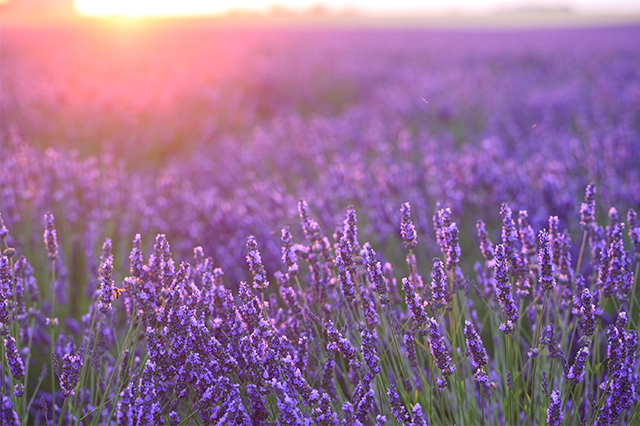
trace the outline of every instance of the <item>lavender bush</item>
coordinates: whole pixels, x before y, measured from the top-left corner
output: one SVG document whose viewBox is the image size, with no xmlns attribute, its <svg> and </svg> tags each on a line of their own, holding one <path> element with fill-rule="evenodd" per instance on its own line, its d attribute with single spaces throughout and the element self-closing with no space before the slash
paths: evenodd
<svg viewBox="0 0 640 426">
<path fill-rule="evenodd" d="M 62 59 L 36 59 L 49 54 L 28 40 L 66 39 L 68 33 L 8 31 L 1 43 L 11 47 L 0 80 L 11 92 L 0 105 L 3 113 L 0 165 L 0 298 L 1 424 L 117 424 L 378 425 L 497 424 L 610 425 L 639 423 L 638 282 L 640 259 L 640 172 L 638 87 L 639 29 L 622 28 L 501 34 L 375 32 L 297 32 L 298 40 L 283 32 L 211 33 L 162 32 L 150 37 L 139 60 L 143 69 L 163 63 L 162 46 L 188 64 L 195 64 L 213 35 L 230 37 L 241 56 L 272 49 L 248 61 L 244 71 L 222 60 L 220 69 L 204 68 L 183 79 L 184 70 L 160 67 L 167 89 L 127 95 L 129 86 L 146 80 L 144 73 L 119 75 L 117 97 L 98 90 L 93 98 L 74 91 L 60 78 Z M 88 59 L 88 46 L 101 40 L 95 34 L 62 50 L 61 58 Z M 112 141 L 111 149 L 70 150 L 86 134 Z M 72 70 L 82 87 L 95 87 L 102 59 L 92 59 L 96 69 Z M 150 109 L 128 126 L 117 107 Z M 171 35 L 198 42 L 185 52 L 165 41 Z M 95 45 L 117 64 L 120 48 Z M 58 125 L 70 132 L 66 146 L 55 142 Z M 68 105 L 54 111 L 55 91 L 68 97 Z M 231 61 L 233 49 L 220 48 L 219 57 Z M 154 126 L 155 114 L 168 116 L 163 127 Z M 36 72 L 27 58 L 48 64 Z M 211 97 L 204 99 L 198 83 L 208 87 Z M 182 112 L 171 107 L 184 100 Z M 338 76 L 326 81 L 329 68 Z"/>
</svg>

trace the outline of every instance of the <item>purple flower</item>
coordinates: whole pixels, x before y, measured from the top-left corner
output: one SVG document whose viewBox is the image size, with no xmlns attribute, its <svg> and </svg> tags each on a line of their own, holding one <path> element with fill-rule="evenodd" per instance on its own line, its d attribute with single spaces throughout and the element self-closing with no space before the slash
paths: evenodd
<svg viewBox="0 0 640 426">
<path fill-rule="evenodd" d="M 16 380 L 21 380 L 25 375 L 25 367 L 22 358 L 18 352 L 17 348 L 15 344 L 15 339 L 10 335 L 8 333 L 4 340 L 5 350 L 5 356 L 10 370 L 12 374 Z"/>
<path fill-rule="evenodd" d="M 325 326 L 327 332 L 329 336 L 343 355 L 348 361 L 350 366 L 352 366 L 356 368 L 360 368 L 360 363 L 357 358 L 357 353 L 355 349 L 349 341 L 338 331 L 333 327 L 333 322 L 329 320 Z"/>
<path fill-rule="evenodd" d="M 398 423 L 403 424 L 410 422 L 410 417 L 408 412 L 406 408 L 402 403 L 399 395 L 397 391 L 395 386 L 392 384 L 388 390 L 387 393 L 391 407 L 391 411 Z"/>
<path fill-rule="evenodd" d="M 558 249 L 559 253 L 558 266 L 558 276 L 561 282 L 563 282 L 567 285 L 571 283 L 573 275 L 573 272 L 571 264 L 571 255 L 570 251 L 571 245 L 571 240 L 569 234 L 563 233 L 558 235 L 558 239 L 559 245 Z"/>
<path fill-rule="evenodd" d="M 44 238 L 44 242 L 47 249 L 48 258 L 51 260 L 56 260 L 58 257 L 58 247 L 57 236 L 54 221 L 54 216 L 50 212 L 46 212 L 44 216 L 45 225 Z"/>
<path fill-rule="evenodd" d="M 83 357 L 82 353 L 77 353 L 73 341 L 70 340 L 67 345 L 63 357 L 63 365 L 60 377 L 60 385 L 64 397 L 73 396 L 75 393 L 75 388 L 79 380 L 83 362 Z"/>
<path fill-rule="evenodd" d="M 417 243 L 417 233 L 412 221 L 411 220 L 411 213 L 410 204 L 406 202 L 402 204 L 401 209 L 402 216 L 401 223 L 401 235 L 406 249 L 412 249 L 416 247 Z"/>
<path fill-rule="evenodd" d="M 374 286 L 376 291 L 379 295 L 381 304 L 385 306 L 389 304 L 390 302 L 386 281 L 384 276 L 382 266 L 380 262 L 376 260 L 376 253 L 368 242 L 363 245 L 363 254 L 369 278 L 371 282 Z"/>
<path fill-rule="evenodd" d="M 506 376 L 507 386 L 509 390 L 513 390 L 514 387 L 512 377 L 510 371 L 507 371 Z"/>
<path fill-rule="evenodd" d="M 528 212 L 525 210 L 519 210 L 518 226 L 519 232 L 521 242 L 523 247 L 522 252 L 525 258 L 534 255 L 536 248 L 535 233 L 532 227 L 529 222 L 528 216 Z"/>
<path fill-rule="evenodd" d="M 611 241 L 605 258 L 603 254 L 603 261 L 600 267 L 598 285 L 602 287 L 602 292 L 605 297 L 612 297 L 622 287 L 624 282 L 626 288 L 627 271 L 626 271 L 628 264 L 622 238 L 623 223 L 616 223 L 613 226 L 610 236 Z"/>
<path fill-rule="evenodd" d="M 433 258 L 433 268 L 431 274 L 432 279 L 431 286 L 432 305 L 434 309 L 439 309 L 445 306 L 446 304 L 447 295 L 446 278 L 442 261 L 437 258 Z"/>
<path fill-rule="evenodd" d="M 9 259 L 0 252 L 0 300 L 9 300 L 13 299 L 13 277 L 12 273 Z"/>
<path fill-rule="evenodd" d="M 592 302 L 592 297 L 588 289 L 586 288 L 582 291 L 581 300 L 581 307 L 580 309 L 582 314 L 583 320 L 581 324 L 581 331 L 584 336 L 588 336 L 590 339 L 593 335 L 596 327 L 594 313 L 595 315 L 595 306 Z"/>
<path fill-rule="evenodd" d="M 440 327 L 434 318 L 428 318 L 429 345 L 431 354 L 435 361 L 437 367 L 441 369 L 444 376 L 451 375 L 456 370 L 456 366 L 451 362 L 451 358 L 448 349 L 447 350 L 445 339 L 440 331 Z"/>
<path fill-rule="evenodd" d="M 640 262 L 640 223 L 636 223 L 637 216 L 636 212 L 632 209 L 630 209 L 627 216 L 629 229 L 628 234 L 631 241 L 634 247 L 633 255 L 636 261 L 636 262 Z"/>
<path fill-rule="evenodd" d="M 488 237 L 487 230 L 486 232 L 485 224 L 482 220 L 478 220 L 476 225 L 479 242 L 480 249 L 485 259 L 489 262 L 493 260 L 494 256 L 494 248 L 492 243 Z"/>
<path fill-rule="evenodd" d="M 289 275 L 293 277 L 297 274 L 298 270 L 297 257 L 292 242 L 292 238 L 289 227 L 285 226 L 281 231 L 282 251 L 282 260 L 286 267 L 287 266 Z"/>
<path fill-rule="evenodd" d="M 558 426 L 562 423 L 564 418 L 562 410 L 562 401 L 560 397 L 560 391 L 554 390 L 551 394 L 551 398 L 549 407 L 547 410 L 547 425 L 552 426 Z"/>
<path fill-rule="evenodd" d="M 405 297 L 407 305 L 413 316 L 415 321 L 418 328 L 422 327 L 427 321 L 427 317 L 424 311 L 423 304 L 420 296 L 415 292 L 413 287 L 407 278 L 402 278 L 402 286 L 405 292 Z"/>
<path fill-rule="evenodd" d="M 314 220 L 309 218 L 308 211 L 308 205 L 306 201 L 300 200 L 298 203 L 298 208 L 299 214 L 301 221 L 302 227 L 306 237 L 311 243 L 318 241 L 321 237 L 320 231 L 318 223 Z"/>
<path fill-rule="evenodd" d="M 589 355 L 589 350 L 587 346 L 582 346 L 578 351 L 575 358 L 574 363 L 568 370 L 565 375 L 565 376 L 571 383 L 575 385 L 582 382 L 584 377 L 586 360 Z"/>
<path fill-rule="evenodd" d="M 495 257 L 496 262 L 494 268 L 496 284 L 496 296 L 501 305 L 506 321 L 500 325 L 500 330 L 509 335 L 515 328 L 519 317 L 518 310 L 512 295 L 512 287 L 509 280 L 507 259 L 504 250 L 504 246 L 501 244 L 496 246 Z"/>
<path fill-rule="evenodd" d="M 263 293 L 267 288 L 269 283 L 267 279 L 265 270 L 263 266 L 262 261 L 254 235 L 250 235 L 247 240 L 247 252 L 246 259 L 253 277 L 253 288 Z"/>
<path fill-rule="evenodd" d="M 482 369 L 488 362 L 488 357 L 485 349 L 479 335 L 478 334 L 470 321 L 465 321 L 464 333 L 468 353 L 471 357 L 471 363 L 474 369 Z"/>
<path fill-rule="evenodd" d="M 539 281 L 542 288 L 546 291 L 552 290 L 555 285 L 555 281 L 552 261 L 551 260 L 551 253 L 548 233 L 544 229 L 539 232 L 540 249 L 539 252 L 539 264 L 540 272 Z"/>
<path fill-rule="evenodd" d="M 445 233 L 444 229 L 451 225 L 451 212 L 450 208 L 444 208 L 436 211 L 433 217 L 433 224 L 437 242 L 440 247 L 442 253 L 446 254 L 445 237 Z"/>
<path fill-rule="evenodd" d="M 2 218 L 2 216 L 0 213 L 0 238 L 2 238 L 5 242 L 9 233 L 7 227 L 6 227 Z"/>
<path fill-rule="evenodd" d="M 593 182 L 586 186 L 585 195 L 585 201 L 581 204 L 580 213 L 580 223 L 582 227 L 585 231 L 589 231 L 592 227 L 593 223 L 595 219 L 595 203 L 596 187 L 594 182 Z"/>
<path fill-rule="evenodd" d="M 133 241 L 133 245 L 132 250 L 130 256 L 130 272 L 131 276 L 138 278 L 142 278 L 143 274 L 143 255 L 141 249 L 141 238 L 140 234 L 136 234 Z"/>
<path fill-rule="evenodd" d="M 507 203 L 502 203 L 500 211 L 502 218 L 502 228 L 501 232 L 502 244 L 504 247 L 505 254 L 511 263 L 515 266 L 518 255 L 516 249 L 516 244 L 518 241 L 518 234 L 515 223 L 512 217 L 512 211 Z M 512 272 L 516 272 L 515 267 Z"/>
<path fill-rule="evenodd" d="M 373 405 L 374 399 L 374 392 L 369 383 L 369 389 L 365 392 L 363 396 L 358 403 L 356 409 L 357 410 L 356 415 L 357 419 L 361 422 L 365 422 Z"/>
<path fill-rule="evenodd" d="M 335 259 L 336 266 L 338 271 L 338 280 L 341 286 L 342 291 L 348 303 L 351 303 L 355 298 L 355 285 L 352 278 L 352 270 L 353 266 L 349 244 L 347 238 L 343 236 L 340 241 L 341 243 L 338 249 L 338 253 Z"/>
<path fill-rule="evenodd" d="M 20 426 L 21 422 L 17 414 L 14 409 L 10 398 L 4 395 L 0 395 L 0 424 L 8 426 Z"/>
<path fill-rule="evenodd" d="M 374 328 L 372 332 L 365 328 L 361 331 L 362 345 L 362 352 L 364 360 L 372 374 L 375 375 L 379 374 L 380 370 L 379 364 L 378 349 L 377 350 L 378 340 L 377 333 Z"/>
<path fill-rule="evenodd" d="M 424 417 L 420 403 L 416 403 L 413 407 L 412 411 L 412 415 L 413 419 L 412 418 L 411 426 L 428 426 L 428 425 Z"/>
<path fill-rule="evenodd" d="M 459 232 L 455 221 L 447 227 L 443 228 L 444 234 L 444 245 L 446 249 L 446 268 L 450 271 L 455 269 L 458 265 L 460 258 L 461 251 L 460 249 L 458 237 Z"/>
<path fill-rule="evenodd" d="M 407 332 L 403 334 L 403 341 L 405 345 L 406 349 L 406 354 L 410 364 L 414 368 L 418 366 L 417 358 L 416 354 L 415 349 L 414 337 L 412 333 Z"/>
<path fill-rule="evenodd" d="M 101 274 L 100 283 L 101 281 L 100 309 L 100 311 L 104 314 L 108 313 L 111 308 L 111 303 L 113 299 L 114 287 L 114 282 L 112 278 L 113 267 L 113 263 L 112 257 L 109 257 L 103 261 L 100 268 Z"/>
<path fill-rule="evenodd" d="M 357 219 L 355 210 L 353 206 L 349 205 L 347 209 L 347 218 L 343 221 L 344 228 L 344 232 L 354 253 L 357 253 L 359 250 L 359 244 L 357 236 Z"/>
</svg>

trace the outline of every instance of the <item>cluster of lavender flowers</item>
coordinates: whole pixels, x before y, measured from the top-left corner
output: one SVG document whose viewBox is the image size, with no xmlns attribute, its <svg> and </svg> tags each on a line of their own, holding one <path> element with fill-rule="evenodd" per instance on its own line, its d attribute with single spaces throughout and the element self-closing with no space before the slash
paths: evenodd
<svg viewBox="0 0 640 426">
<path fill-rule="evenodd" d="M 17 263 L 9 229 L 1 222 L 3 250 L 0 267 L 3 397 L 0 415 L 5 424 L 35 423 L 42 424 L 186 424 L 290 425 L 475 424 L 560 424 L 567 418 L 583 424 L 635 424 L 640 418 L 636 405 L 640 402 L 638 340 L 637 270 L 628 269 L 638 254 L 635 244 L 626 245 L 620 234 L 622 222 L 610 223 L 600 237 L 596 218 L 591 220 L 578 256 L 582 264 L 566 260 L 572 274 L 561 273 L 566 251 L 555 216 L 539 234 L 539 245 L 532 242 L 533 229 L 524 219 L 517 230 L 508 205 L 502 204 L 502 243 L 494 246 L 482 222 L 478 222 L 478 255 L 483 254 L 487 262 L 476 267 L 476 277 L 465 276 L 451 209 L 439 209 L 434 216 L 434 240 L 440 243 L 444 260 L 433 259 L 431 286 L 425 286 L 419 277 L 420 257 L 410 254 L 407 259 L 408 276 L 401 277 L 405 304 L 391 265 L 382 266 L 370 241 L 360 246 L 355 208 L 350 206 L 330 241 L 311 214 L 307 202 L 298 203 L 305 243 L 294 243 L 290 227 L 282 229 L 282 265 L 272 277 L 264 269 L 257 237 L 247 237 L 246 258 L 254 284 L 240 283 L 237 298 L 223 279 L 223 272 L 199 245 L 191 263 L 176 263 L 166 236 L 159 234 L 145 263 L 140 234 L 134 237 L 127 268 L 114 264 L 114 243 L 104 241 L 96 288 L 79 322 L 72 317 L 72 304 L 57 287 L 39 286 L 46 297 L 32 291 L 33 270 L 24 256 Z M 45 239 L 40 251 L 47 254 L 53 284 L 61 263 L 66 234 L 57 231 L 53 214 L 44 215 Z M 396 248 L 415 250 L 423 238 L 418 240 L 405 202 Z M 33 349 L 51 346 L 50 356 L 41 357 Z M 53 292 L 58 292 L 61 305 L 47 304 Z"/>
</svg>

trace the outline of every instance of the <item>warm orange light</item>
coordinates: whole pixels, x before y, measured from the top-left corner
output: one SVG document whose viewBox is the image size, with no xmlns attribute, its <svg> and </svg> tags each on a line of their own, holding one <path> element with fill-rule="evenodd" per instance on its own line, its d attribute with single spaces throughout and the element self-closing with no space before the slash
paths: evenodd
<svg viewBox="0 0 640 426">
<path fill-rule="evenodd" d="M 75 0 L 76 10 L 81 14 L 89 16 L 112 17 L 119 16 L 129 18 L 154 17 L 181 16 L 212 14 L 217 14 L 232 10 L 237 2 L 232 0 L 118 0 Z M 249 8 L 267 5 L 267 1 L 254 0 L 241 2 Z"/>
</svg>

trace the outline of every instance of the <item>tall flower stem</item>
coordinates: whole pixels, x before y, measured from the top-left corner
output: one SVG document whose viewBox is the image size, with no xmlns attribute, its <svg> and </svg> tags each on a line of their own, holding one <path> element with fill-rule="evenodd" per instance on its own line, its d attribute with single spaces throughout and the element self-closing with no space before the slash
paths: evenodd
<svg viewBox="0 0 640 426">
<path fill-rule="evenodd" d="M 582 241 L 581 245 L 578 259 L 575 272 L 577 276 L 578 273 L 579 274 L 580 269 L 584 251 L 586 243 L 587 237 L 587 232 L 586 229 L 583 233 Z"/>
<path fill-rule="evenodd" d="M 80 390 L 82 394 L 80 409 L 84 408 L 84 400 L 86 392 L 84 392 L 84 384 L 86 380 L 87 373 L 90 369 L 90 362 L 94 355 L 98 340 L 101 333 L 102 328 L 104 320 L 104 313 L 102 315 L 96 336 L 95 334 L 94 344 L 92 349 L 87 360 L 83 360 L 83 365 L 82 372 L 85 373 L 81 378 L 80 383 L 81 385 Z M 94 319 L 98 315 L 96 311 L 94 314 Z M 92 319 L 92 323 L 91 330 L 94 324 Z M 79 425 L 80 420 L 79 418 L 78 423 Z"/>
<path fill-rule="evenodd" d="M 51 261 L 51 268 L 52 272 L 51 289 L 52 300 L 51 311 L 50 323 L 51 331 L 51 386 L 52 408 L 52 424 L 56 424 L 55 419 L 55 379 L 54 358 L 53 358 L 55 350 L 55 325 L 56 321 L 55 312 L 55 301 L 56 297 L 55 290 L 55 259 Z"/>
<path fill-rule="evenodd" d="M 531 393 L 530 398 L 530 411 L 529 415 L 532 423 L 534 425 L 535 417 L 533 413 L 534 399 L 535 385 L 536 362 L 536 358 L 533 358 L 532 365 Z M 544 299 L 541 313 L 539 318 L 538 325 L 536 330 L 535 349 L 538 349 L 539 345 L 539 340 L 542 321 L 544 314 L 545 309 L 548 295 L 548 291 L 545 291 L 545 295 Z"/>
</svg>

